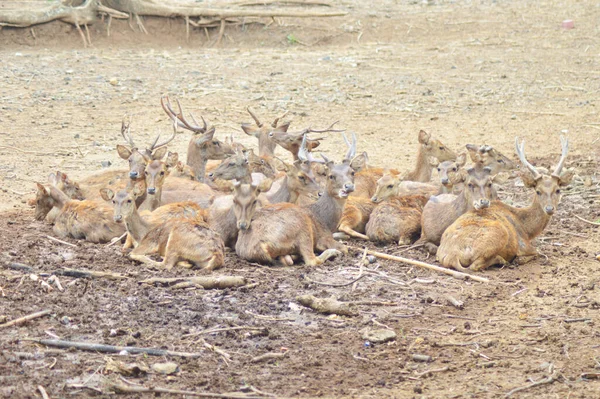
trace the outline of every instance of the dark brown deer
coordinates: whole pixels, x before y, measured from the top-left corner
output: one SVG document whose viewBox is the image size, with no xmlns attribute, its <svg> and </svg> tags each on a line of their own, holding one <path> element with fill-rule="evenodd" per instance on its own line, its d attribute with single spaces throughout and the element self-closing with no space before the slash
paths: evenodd
<svg viewBox="0 0 600 399">
<path fill-rule="evenodd" d="M 463 214 L 474 209 L 478 209 L 488 207 L 492 201 L 498 198 L 496 190 L 493 184 L 498 175 L 492 175 L 490 168 L 486 167 L 479 170 L 475 168 L 469 168 L 466 173 L 463 189 L 458 195 L 445 194 L 437 196 L 431 197 L 429 201 L 424 208 L 421 220 L 422 228 L 422 232 L 419 243 L 424 244 L 426 249 L 432 254 L 436 253 L 442 236 L 445 230 Z"/>
<path fill-rule="evenodd" d="M 522 174 L 523 183 L 534 190 L 532 204 L 525 208 L 516 208 L 498 201 L 493 201 L 491 206 L 466 213 L 459 218 L 444 232 L 437 254 L 438 261 L 447 267 L 459 270 L 469 269 L 473 271 L 483 270 L 492 265 L 501 265 L 514 261 L 520 264 L 527 262 L 537 256 L 537 251 L 531 241 L 544 230 L 558 206 L 561 196 L 561 187 L 569 184 L 574 172 L 569 170 L 562 172 L 568 151 L 568 140 L 561 136 L 562 153 L 558 164 L 551 175 L 542 174 L 527 161 L 524 151 L 524 142 L 520 144 L 516 140 L 516 148 L 519 158 L 528 171 Z"/>
<path fill-rule="evenodd" d="M 306 265 L 312 266 L 320 264 L 326 259 L 340 251 L 347 252 L 347 248 L 333 239 L 332 233 L 339 223 L 344 205 L 349 195 L 354 189 L 353 177 L 355 172 L 349 165 L 356 152 L 356 141 L 354 141 L 342 164 L 337 165 L 327 159 L 326 167 L 328 171 L 326 190 L 315 204 L 302 207 L 291 204 L 278 204 L 266 206 L 256 211 L 254 215 L 247 213 L 245 217 L 238 218 L 238 225 L 240 229 L 236 246 L 236 253 L 244 259 L 257 262 L 271 264 L 279 262 L 289 266 L 292 262 L 292 256 L 297 255 L 301 256 Z M 315 257 L 315 250 L 323 253 L 319 257 Z"/>
<path fill-rule="evenodd" d="M 135 204 L 135 192 L 122 190 L 114 194 L 110 188 L 102 191 L 103 198 L 114 205 L 114 220 L 118 222 L 124 221 L 135 248 L 129 253 L 128 257 L 152 267 L 170 269 L 179 263 L 183 264 L 190 263 L 194 267 L 211 271 L 222 266 L 224 262 L 224 249 L 223 242 L 217 233 L 211 230 L 205 220 L 205 213 L 201 211 L 189 214 L 192 204 L 178 205 L 177 209 L 172 208 L 152 222 L 142 218 Z M 157 262 L 149 258 L 148 254 L 157 254 L 163 257 L 163 262 Z M 178 212 L 188 213 L 187 217 L 176 217 Z"/>
<path fill-rule="evenodd" d="M 208 160 L 221 160 L 232 154 L 233 150 L 229 144 L 222 142 L 214 137 L 215 131 L 214 127 L 209 128 L 203 117 L 201 117 L 204 125 L 200 126 L 192 114 L 189 114 L 193 122 L 189 122 L 184 116 L 180 101 L 176 100 L 179 112 L 175 112 L 170 103 L 168 95 L 161 98 L 161 104 L 164 110 L 173 121 L 175 125 L 192 132 L 193 134 L 188 145 L 186 165 L 190 166 L 198 182 L 204 182 L 206 165 Z"/>
<path fill-rule="evenodd" d="M 112 216 L 112 209 L 103 203 L 90 200 L 73 200 L 53 185 L 44 186 L 38 183 L 37 187 L 38 191 L 36 196 L 39 200 L 36 210 L 36 219 L 43 220 L 53 207 L 59 209 L 54 221 L 53 232 L 61 238 L 71 237 L 77 239 L 82 239 L 96 243 L 107 242 L 116 237 L 121 236 L 124 232 L 123 226 L 114 222 Z"/>
<path fill-rule="evenodd" d="M 272 132 L 279 132 L 286 133 L 291 122 L 284 122 L 280 124 L 280 120 L 284 118 L 287 113 L 287 111 L 282 115 L 278 117 L 270 124 L 263 124 L 249 106 L 247 110 L 250 115 L 254 120 L 256 126 L 246 123 L 242 123 L 242 129 L 246 134 L 258 138 L 259 156 L 265 156 L 270 157 L 274 156 L 274 152 L 277 144 L 271 138 L 269 134 Z"/>
</svg>

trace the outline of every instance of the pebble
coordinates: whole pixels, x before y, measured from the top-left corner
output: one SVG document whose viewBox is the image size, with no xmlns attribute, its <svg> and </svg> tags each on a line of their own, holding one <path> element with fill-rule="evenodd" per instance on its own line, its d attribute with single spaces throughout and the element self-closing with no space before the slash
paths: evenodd
<svg viewBox="0 0 600 399">
<path fill-rule="evenodd" d="M 397 335 L 394 331 L 385 329 L 381 329 L 375 330 L 368 331 L 364 333 L 362 338 L 376 344 L 379 343 L 384 343 L 395 339 Z"/>
<path fill-rule="evenodd" d="M 370 255 L 366 257 L 368 258 L 367 259 L 370 264 L 376 263 L 377 259 L 375 256 L 371 255 Z"/>
<path fill-rule="evenodd" d="M 107 168 L 111 166 L 113 164 L 109 161 L 108 160 L 104 161 L 101 161 L 101 165 L 103 168 Z"/>
<path fill-rule="evenodd" d="M 179 371 L 179 367 L 178 364 L 171 362 L 168 362 L 164 363 L 156 363 L 151 366 L 152 370 L 158 373 L 164 374 L 167 375 L 173 374 Z"/>
<path fill-rule="evenodd" d="M 569 19 L 562 21 L 562 23 L 561 25 L 563 29 L 569 30 L 574 28 L 574 21 Z"/>
<path fill-rule="evenodd" d="M 113 86 L 117 86 L 118 84 L 119 83 L 117 78 L 113 77 L 114 78 L 110 78 L 109 83 Z"/>
</svg>

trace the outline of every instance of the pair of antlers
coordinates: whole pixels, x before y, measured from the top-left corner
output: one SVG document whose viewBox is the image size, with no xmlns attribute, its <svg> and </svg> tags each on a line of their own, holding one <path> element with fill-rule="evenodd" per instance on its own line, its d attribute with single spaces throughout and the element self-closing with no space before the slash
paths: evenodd
<svg viewBox="0 0 600 399">
<path fill-rule="evenodd" d="M 124 118 L 122 122 L 121 130 L 121 134 L 125 141 L 128 143 L 132 150 L 138 148 L 135 143 L 132 136 L 131 131 L 131 124 L 133 119 L 133 115 L 129 115 L 128 121 Z M 154 140 L 151 145 L 144 150 L 149 154 L 155 150 L 168 144 L 174 139 L 176 134 L 176 129 L 169 138 L 162 142 L 158 142 L 161 135 L 159 132 Z"/>
<path fill-rule="evenodd" d="M 323 162 L 316 159 L 312 155 L 312 153 L 307 150 L 306 143 L 307 137 L 307 133 L 304 133 L 303 136 L 302 143 L 298 152 L 298 157 L 301 161 L 306 162 Z M 344 133 L 342 133 L 345 142 L 348 149 L 344 159 L 350 161 L 356 156 L 356 147 L 357 143 L 356 136 L 354 132 L 352 132 L 352 144 L 348 139 Z M 329 162 L 328 158 L 321 154 L 321 155 L 325 162 Z"/>
<path fill-rule="evenodd" d="M 516 151 L 518 156 L 522 164 L 532 173 L 535 180 L 539 180 L 542 176 L 540 172 L 532 165 L 527 160 L 524 151 L 525 140 L 523 140 L 520 145 L 517 137 L 515 141 Z M 568 151 L 568 139 L 563 136 L 560 136 L 561 146 L 561 157 L 557 165 L 551 175 L 553 177 L 560 178 L 561 174 Z"/>
</svg>

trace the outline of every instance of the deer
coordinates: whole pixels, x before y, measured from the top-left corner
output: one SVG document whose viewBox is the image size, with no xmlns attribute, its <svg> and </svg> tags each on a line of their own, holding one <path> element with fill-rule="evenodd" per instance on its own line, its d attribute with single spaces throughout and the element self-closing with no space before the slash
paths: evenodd
<svg viewBox="0 0 600 399">
<path fill-rule="evenodd" d="M 471 160 L 475 166 L 479 165 L 481 167 L 489 167 L 491 170 L 491 174 L 494 175 L 504 171 L 511 171 L 517 167 L 515 162 L 501 153 L 491 146 L 487 145 L 478 146 L 467 143 L 466 148 L 469 154 Z"/>
<path fill-rule="evenodd" d="M 150 267 L 169 270 L 178 264 L 186 266 L 190 263 L 193 267 L 211 271 L 220 267 L 224 264 L 224 245 L 219 235 L 210 229 L 204 218 L 204 214 L 196 214 L 189 217 L 174 217 L 172 212 L 170 218 L 163 222 L 159 218 L 153 222 L 146 221 L 139 213 L 135 204 L 135 191 L 120 190 L 115 194 L 111 189 L 103 189 L 102 196 L 105 200 L 112 203 L 114 208 L 114 221 L 122 223 L 124 221 L 128 232 L 132 239 L 134 249 L 127 255 L 130 259 L 140 262 Z M 149 258 L 148 254 L 158 254 L 164 258 L 160 263 Z"/>
<path fill-rule="evenodd" d="M 171 177 L 176 177 L 188 179 L 192 181 L 196 181 L 196 178 L 194 172 L 190 166 L 183 164 L 183 162 L 179 160 L 179 153 L 169 151 L 167 154 L 166 162 L 174 166 L 171 172 Z"/>
<path fill-rule="evenodd" d="M 312 133 L 343 132 L 345 129 L 334 129 L 334 126 L 340 121 L 336 121 L 327 128 L 317 130 L 310 127 L 297 132 L 270 131 L 269 138 L 278 145 L 291 153 L 294 161 L 298 161 L 299 157 L 298 153 L 303 146 L 308 153 L 320 145 L 320 141 L 324 138 L 311 139 L 307 137 L 307 134 Z"/>
<path fill-rule="evenodd" d="M 173 108 L 168 96 L 161 97 L 161 104 L 163 109 L 169 117 L 173 120 L 174 126 L 178 126 L 193 133 L 189 143 L 186 163 L 192 170 L 197 181 L 204 182 L 206 165 L 208 160 L 222 160 L 234 153 L 230 145 L 219 140 L 214 137 L 215 131 L 214 127 L 209 128 L 203 117 L 201 117 L 203 125 L 199 125 L 194 116 L 190 112 L 191 123 L 185 118 L 179 99 L 175 99 L 178 107 L 178 113 Z"/>
<path fill-rule="evenodd" d="M 71 237 L 77 239 L 83 239 L 95 243 L 103 243 L 120 236 L 125 232 L 123 226 L 114 222 L 112 216 L 112 209 L 101 202 L 90 200 L 78 200 L 72 199 L 52 184 L 45 186 L 37 182 L 37 204 L 35 216 L 37 220 L 43 220 L 54 207 L 59 210 L 54 220 L 53 233 L 62 238 Z"/>
<path fill-rule="evenodd" d="M 279 123 L 287 115 L 287 111 L 283 114 L 275 119 L 270 125 L 262 123 L 250 107 L 248 107 L 247 111 L 253 119 L 256 126 L 248 123 L 243 123 L 241 127 L 242 129 L 247 135 L 255 137 L 258 139 L 259 152 L 259 156 L 264 156 L 271 157 L 275 155 L 274 153 L 276 146 L 276 144 L 270 136 L 270 132 L 280 132 L 285 133 L 289 128 L 290 122 Z"/>
<path fill-rule="evenodd" d="M 415 168 L 406 174 L 402 180 L 405 180 L 419 182 L 429 182 L 432 174 L 432 167 L 430 161 L 431 157 L 436 158 L 439 162 L 456 160 L 457 156 L 455 152 L 450 149 L 440 141 L 434 138 L 429 134 L 423 130 L 421 130 L 418 135 L 419 147 L 417 152 L 417 156 Z"/>
<path fill-rule="evenodd" d="M 52 224 L 53 224 L 60 210 L 58 207 L 54 207 L 52 198 L 48 196 L 45 190 L 37 190 L 35 199 L 27 201 L 29 205 L 35 208 L 35 216 L 36 220 L 45 220 Z M 65 174 L 59 171 L 55 173 L 50 173 L 48 177 L 48 183 L 54 186 L 64 193 L 68 198 L 78 200 L 83 200 L 85 197 L 78 183 L 73 181 Z"/>
<path fill-rule="evenodd" d="M 428 197 L 424 195 L 409 195 L 390 198 L 376 206 L 372 212 L 369 219 L 365 227 L 366 236 L 372 241 L 381 243 L 396 242 L 400 245 L 407 245 L 412 243 L 419 237 L 421 230 L 421 215 L 423 208 L 428 201 Z"/>
<path fill-rule="evenodd" d="M 299 255 L 307 266 L 313 266 L 321 264 L 330 257 L 342 253 L 347 253 L 347 248 L 333 239 L 332 231 L 338 226 L 346 200 L 354 188 L 353 178 L 355 173 L 350 164 L 356 153 L 356 141 L 354 141 L 341 164 L 337 164 L 325 158 L 325 165 L 328 172 L 326 189 L 315 203 L 305 206 L 301 206 L 285 203 L 269 205 L 258 209 L 255 213 L 236 211 L 240 216 L 237 223 L 240 229 L 236 246 L 236 253 L 243 259 L 269 264 L 280 263 L 284 265 L 293 265 L 292 256 Z M 323 253 L 319 257 L 315 256 L 315 250 Z"/>
<path fill-rule="evenodd" d="M 561 135 L 561 157 L 552 174 L 543 174 L 526 160 L 523 140 L 520 145 L 517 137 L 515 144 L 518 157 L 526 169 L 521 175 L 524 185 L 534 190 L 530 206 L 523 208 L 517 208 L 495 200 L 488 206 L 468 212 L 461 216 L 444 232 L 437 253 L 437 259 L 443 266 L 464 271 L 481 271 L 493 265 L 503 265 L 513 261 L 520 265 L 537 257 L 537 251 L 532 242 L 545 228 L 558 207 L 561 197 L 561 188 L 569 184 L 574 174 L 573 170 L 563 170 L 568 151 L 568 140 Z"/>
</svg>

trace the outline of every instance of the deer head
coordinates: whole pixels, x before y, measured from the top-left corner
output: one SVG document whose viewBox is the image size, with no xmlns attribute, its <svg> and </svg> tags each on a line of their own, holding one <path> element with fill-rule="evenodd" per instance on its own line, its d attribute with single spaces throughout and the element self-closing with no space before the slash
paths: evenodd
<svg viewBox="0 0 600 399">
<path fill-rule="evenodd" d="M 169 163 L 156 160 L 153 160 L 146 166 L 145 171 L 145 175 L 147 191 L 148 194 L 153 195 L 157 193 L 162 187 L 166 178 L 169 174 L 170 168 Z"/>
<path fill-rule="evenodd" d="M 114 211 L 113 218 L 115 222 L 120 223 L 129 218 L 137 210 L 136 203 L 136 198 L 143 194 L 136 185 L 132 190 L 120 190 L 115 194 L 111 189 L 105 188 L 101 189 L 100 193 L 103 199 L 113 205 Z"/>
<path fill-rule="evenodd" d="M 389 170 L 385 169 L 383 175 L 377 182 L 377 187 L 376 191 L 374 195 L 371 199 L 374 203 L 379 203 L 391 197 L 399 195 L 400 178 L 391 174 L 390 174 Z"/>
<path fill-rule="evenodd" d="M 564 164 L 568 153 L 568 140 L 563 136 L 560 137 L 561 145 L 561 157 L 553 172 L 549 175 L 540 173 L 532 164 L 527 161 L 524 151 L 524 139 L 520 145 L 517 138 L 515 144 L 517 153 L 521 162 L 529 172 L 521 173 L 521 177 L 525 186 L 531 188 L 535 189 L 536 193 L 534 201 L 538 203 L 547 215 L 553 215 L 561 199 L 561 187 L 568 185 L 574 176 L 574 170 L 571 169 L 563 171 Z"/>
<path fill-rule="evenodd" d="M 433 157 L 437 158 L 441 162 L 446 161 L 450 161 L 455 160 L 457 156 L 455 152 L 450 149 L 440 141 L 431 137 L 432 136 L 423 130 L 421 130 L 418 136 L 418 140 L 426 154 Z"/>
<path fill-rule="evenodd" d="M 496 174 L 502 171 L 507 171 L 515 169 L 517 167 L 516 163 L 489 145 L 483 145 L 479 147 L 471 144 L 467 144 L 466 147 L 469 153 L 469 157 L 476 167 L 490 167 L 492 171 L 491 174 Z"/>
<path fill-rule="evenodd" d="M 290 122 L 279 123 L 281 119 L 287 115 L 287 111 L 283 114 L 275 119 L 270 125 L 262 123 L 249 106 L 246 110 L 254 120 L 255 125 L 244 123 L 241 125 L 242 129 L 246 134 L 257 138 L 259 142 L 259 156 L 273 156 L 276 144 L 270 137 L 270 133 L 286 133 L 289 127 Z"/>
<path fill-rule="evenodd" d="M 233 209 L 237 222 L 237 228 L 241 230 L 246 230 L 250 228 L 252 218 L 256 210 L 258 203 L 258 195 L 262 192 L 268 191 L 271 187 L 273 181 L 266 179 L 260 184 L 242 184 L 236 181 L 234 184 Z"/>
<path fill-rule="evenodd" d="M 485 167 L 481 170 L 474 168 L 470 168 L 466 171 L 465 184 L 463 194 L 468 204 L 469 204 L 475 209 L 479 209 L 488 208 L 493 200 L 497 199 L 497 194 L 493 185 L 496 175 L 491 175 L 491 168 Z"/>
<path fill-rule="evenodd" d="M 455 161 L 444 161 L 440 163 L 435 159 L 435 166 L 437 170 L 440 182 L 444 187 L 452 186 L 462 181 L 462 177 L 460 172 L 461 168 L 465 166 L 466 160 L 466 153 L 461 153 L 463 154 L 458 155 Z"/>
</svg>

